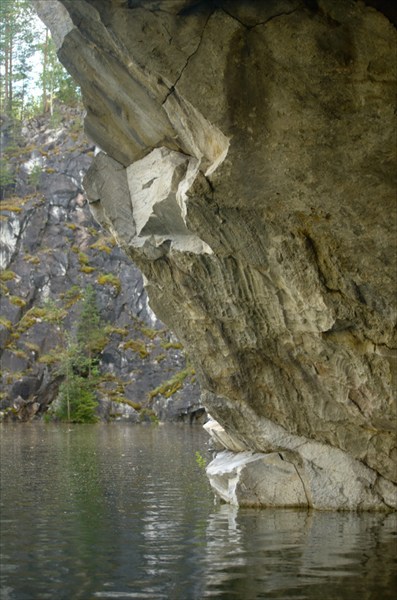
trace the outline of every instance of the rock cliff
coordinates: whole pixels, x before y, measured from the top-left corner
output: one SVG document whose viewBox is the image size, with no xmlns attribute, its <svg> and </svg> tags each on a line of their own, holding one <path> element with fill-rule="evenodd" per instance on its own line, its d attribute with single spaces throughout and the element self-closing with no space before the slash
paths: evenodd
<svg viewBox="0 0 397 600">
<path fill-rule="evenodd" d="M 93 212 L 145 274 L 152 310 L 175 331 L 188 349 L 200 380 L 205 404 L 218 426 L 224 447 L 244 455 L 227 455 L 208 470 L 214 485 L 228 501 L 250 504 L 293 504 L 329 508 L 396 508 L 396 406 L 392 395 L 396 380 L 395 293 L 395 153 L 396 29 L 391 22 L 393 9 L 388 3 L 347 0 L 196 1 L 192 0 L 32 0 L 40 17 L 51 27 L 61 60 L 81 86 L 86 111 L 85 130 L 101 148 L 84 182 Z M 285 479 L 287 489 L 297 489 L 288 501 L 283 491 L 272 498 L 260 491 L 270 469 L 270 481 Z M 257 487 L 255 498 L 229 492 L 244 471 L 243 486 Z M 262 466 L 256 473 L 249 467 L 259 459 Z M 243 470 L 239 461 L 248 458 Z"/>
<path fill-rule="evenodd" d="M 24 122 L 18 136 L 14 134 L 3 147 L 3 159 L 7 161 L 10 181 L 4 199 L 0 200 L 0 350 L 1 372 L 0 418 L 25 420 L 51 413 L 62 381 L 60 359 L 68 343 L 73 342 L 85 292 L 89 285 L 93 290 L 100 317 L 103 337 L 97 363 L 100 371 L 97 393 L 99 416 L 105 419 L 138 421 L 153 418 L 164 420 L 193 419 L 197 411 L 204 412 L 199 403 L 198 383 L 192 383 L 193 368 L 187 367 L 182 346 L 166 329 L 149 308 L 141 274 L 107 232 L 102 230 L 93 219 L 83 193 L 82 180 L 93 159 L 94 147 L 85 137 L 82 130 L 82 110 L 56 105 L 53 116 L 45 115 Z M 3 134 L 9 129 L 4 122 Z"/>
</svg>

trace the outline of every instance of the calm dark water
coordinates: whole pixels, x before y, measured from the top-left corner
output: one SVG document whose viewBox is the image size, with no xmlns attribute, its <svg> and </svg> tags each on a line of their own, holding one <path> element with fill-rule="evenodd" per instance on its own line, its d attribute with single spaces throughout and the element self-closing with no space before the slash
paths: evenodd
<svg viewBox="0 0 397 600">
<path fill-rule="evenodd" d="M 191 600 L 206 598 L 253 600 L 258 599 L 365 600 L 394 598 L 396 579 L 396 515 L 323 513 L 288 510 L 238 510 L 215 503 L 204 473 L 196 463 L 195 451 L 205 454 L 207 437 L 200 427 L 176 426 L 151 427 L 124 425 L 60 426 L 35 424 L 1 425 L 1 600 L 90 599 L 117 598 Z"/>
</svg>

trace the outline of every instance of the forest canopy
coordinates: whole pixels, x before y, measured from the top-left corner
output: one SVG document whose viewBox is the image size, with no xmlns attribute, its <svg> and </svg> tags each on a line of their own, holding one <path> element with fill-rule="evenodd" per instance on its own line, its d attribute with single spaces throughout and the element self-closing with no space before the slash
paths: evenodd
<svg viewBox="0 0 397 600">
<path fill-rule="evenodd" d="M 56 100 L 69 104 L 75 104 L 79 101 L 80 93 L 78 88 L 57 58 L 54 44 L 48 29 L 40 20 L 32 8 L 28 0 L 1 0 L 0 5 L 0 110 L 1 114 L 14 119 L 21 120 L 43 112 L 52 112 Z"/>
</svg>

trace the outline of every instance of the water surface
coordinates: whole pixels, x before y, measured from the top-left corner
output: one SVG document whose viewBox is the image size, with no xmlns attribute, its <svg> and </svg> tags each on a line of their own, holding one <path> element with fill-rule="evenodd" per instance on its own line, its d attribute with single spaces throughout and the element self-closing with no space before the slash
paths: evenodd
<svg viewBox="0 0 397 600">
<path fill-rule="evenodd" d="M 69 426 L 34 424 L 1 425 L 1 600 L 85 599 L 118 598 L 192 600 L 207 598 L 251 600 L 257 599 L 362 600 L 395 598 L 396 581 L 396 514 L 323 513 L 303 510 L 244 510 L 216 504 L 203 470 L 196 463 L 195 452 L 206 455 L 207 434 L 199 427 L 183 425 L 145 426 L 112 424 Z"/>
</svg>

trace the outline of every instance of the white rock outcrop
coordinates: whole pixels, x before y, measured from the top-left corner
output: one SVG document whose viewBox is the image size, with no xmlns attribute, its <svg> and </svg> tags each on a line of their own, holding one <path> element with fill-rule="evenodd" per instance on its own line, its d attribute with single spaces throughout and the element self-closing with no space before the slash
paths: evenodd
<svg viewBox="0 0 397 600">
<path fill-rule="evenodd" d="M 397 486 L 376 475 L 373 471 L 341 450 L 292 436 L 274 428 L 274 424 L 262 424 L 263 429 L 268 431 L 267 444 L 284 449 L 277 452 L 261 453 L 242 450 L 243 444 L 225 431 L 219 423 L 212 419 L 204 425 L 219 449 L 219 443 L 225 447 L 207 467 L 206 471 L 214 491 L 225 501 L 234 505 L 270 507 L 277 506 L 304 506 L 325 510 L 378 510 L 397 509 Z"/>
</svg>

